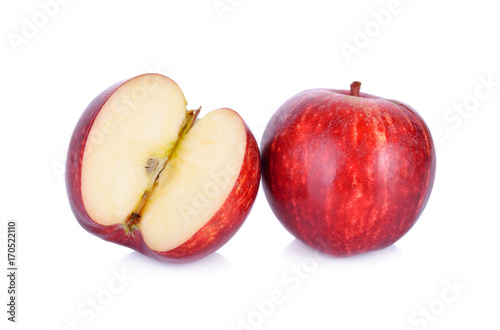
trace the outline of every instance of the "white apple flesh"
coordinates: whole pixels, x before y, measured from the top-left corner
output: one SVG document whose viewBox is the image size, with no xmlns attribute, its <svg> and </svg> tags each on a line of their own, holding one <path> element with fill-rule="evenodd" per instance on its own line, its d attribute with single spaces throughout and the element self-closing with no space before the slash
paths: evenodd
<svg viewBox="0 0 500 330">
<path fill-rule="evenodd" d="M 258 188 L 260 173 L 258 150 L 253 136 L 239 115 L 231 109 L 218 109 L 197 120 L 199 110 L 187 111 L 185 98 L 178 85 L 169 78 L 156 74 L 138 76 L 114 87 L 108 98 L 101 96 L 94 100 L 100 107 L 91 104 L 80 120 L 86 123 L 87 130 L 77 124 L 69 151 L 67 180 L 70 202 L 77 218 L 86 229 L 101 237 L 136 249 L 145 254 L 161 259 L 194 259 L 212 252 L 226 242 L 241 225 L 251 208 Z M 207 225 L 211 228 L 210 233 L 197 238 Z M 201 239 L 200 244 L 192 244 L 197 239 Z M 183 253 L 169 253 L 178 249 Z M 234 211 L 220 213 L 221 209 Z M 190 249 L 183 247 L 189 241 Z"/>
</svg>

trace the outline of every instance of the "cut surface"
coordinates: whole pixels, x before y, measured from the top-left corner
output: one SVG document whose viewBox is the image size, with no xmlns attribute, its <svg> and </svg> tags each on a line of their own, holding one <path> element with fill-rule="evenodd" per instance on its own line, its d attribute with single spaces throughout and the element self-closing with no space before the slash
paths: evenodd
<svg viewBox="0 0 500 330">
<path fill-rule="evenodd" d="M 83 202 L 88 215 L 97 223 L 105 226 L 122 224 L 127 235 L 133 234 L 133 230 L 140 230 L 147 246 L 156 251 L 170 251 L 188 240 L 210 220 L 228 197 L 240 173 L 246 149 L 246 128 L 240 116 L 230 109 L 220 109 L 209 113 L 192 124 L 198 112 L 186 110 L 186 102 L 181 90 L 172 80 L 160 75 L 144 75 L 132 79 L 120 86 L 105 103 L 97 116 L 89 133 L 82 161 L 81 187 Z"/>
<path fill-rule="evenodd" d="M 150 159 L 160 159 L 177 140 L 179 130 L 186 118 L 186 102 L 182 91 L 172 80 L 160 75 L 142 75 L 125 82 L 110 97 L 99 112 L 89 133 L 82 161 L 82 197 L 86 211 L 94 221 L 102 225 L 110 225 L 122 223 L 136 207 L 151 180 L 152 173 L 147 171 L 147 166 L 151 164 Z"/>
<path fill-rule="evenodd" d="M 139 227 L 146 243 L 151 249 L 158 251 L 167 251 L 179 246 L 186 241 L 207 223 L 222 205 L 231 191 L 239 175 L 243 163 L 246 146 L 246 130 L 243 122 L 239 115 L 230 109 L 220 109 L 210 112 L 197 122 L 179 143 L 160 178 L 158 184 L 146 206 Z"/>
</svg>

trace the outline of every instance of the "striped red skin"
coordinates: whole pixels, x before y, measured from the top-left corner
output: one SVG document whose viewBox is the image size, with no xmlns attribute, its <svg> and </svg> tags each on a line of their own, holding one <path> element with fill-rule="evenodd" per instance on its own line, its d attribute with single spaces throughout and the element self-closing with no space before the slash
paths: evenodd
<svg viewBox="0 0 500 330">
<path fill-rule="evenodd" d="M 351 96 L 349 91 L 337 90 L 313 89 L 297 94 L 281 106 L 269 122 L 262 139 L 262 177 L 265 194 L 274 213 L 288 231 L 306 244 L 322 252 L 337 256 L 347 256 L 387 247 L 402 237 L 415 223 L 421 214 L 429 198 L 435 177 L 436 159 L 434 145 L 428 128 L 421 117 L 410 107 L 397 101 L 387 100 L 363 93 L 359 97 Z"/>
<path fill-rule="evenodd" d="M 81 179 L 82 159 L 89 132 L 96 117 L 104 104 L 114 91 L 125 82 L 121 82 L 110 87 L 104 91 L 92 101 L 82 115 L 75 129 L 69 146 L 66 164 L 66 187 L 71 208 L 77 220 L 81 226 L 91 233 L 105 240 L 129 247 L 143 254 L 161 261 L 166 261 L 176 263 L 192 262 L 213 253 L 227 242 L 240 228 L 251 210 L 258 191 L 260 180 L 260 154 L 255 138 L 245 123 L 247 141 L 243 164 L 234 187 L 221 207 L 206 224 L 187 241 L 178 247 L 169 251 L 156 251 L 149 248 L 143 240 L 140 230 L 135 230 L 133 235 L 127 235 L 121 224 L 106 226 L 96 223 L 87 213 L 84 206 L 81 189 Z"/>
</svg>

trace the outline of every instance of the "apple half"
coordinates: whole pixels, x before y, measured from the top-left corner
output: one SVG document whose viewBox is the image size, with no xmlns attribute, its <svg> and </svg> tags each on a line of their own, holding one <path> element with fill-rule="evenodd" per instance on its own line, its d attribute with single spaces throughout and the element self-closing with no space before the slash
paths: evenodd
<svg viewBox="0 0 500 330">
<path fill-rule="evenodd" d="M 177 83 L 161 74 L 144 74 L 109 87 L 92 101 L 82 115 L 73 133 L 68 152 L 66 168 L 67 191 L 71 208 L 78 222 L 88 231 L 106 240 L 129 247 L 156 259 L 176 262 L 196 260 L 215 251 L 227 242 L 243 224 L 255 200 L 260 180 L 260 162 L 258 146 L 252 133 L 240 116 L 233 110 L 226 108 L 215 110 L 198 119 L 199 110 L 187 111 L 185 98 Z"/>
</svg>

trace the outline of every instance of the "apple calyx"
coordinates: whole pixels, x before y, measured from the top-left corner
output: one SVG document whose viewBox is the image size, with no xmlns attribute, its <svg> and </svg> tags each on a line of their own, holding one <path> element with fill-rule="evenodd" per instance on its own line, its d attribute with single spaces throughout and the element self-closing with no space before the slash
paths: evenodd
<svg viewBox="0 0 500 330">
<path fill-rule="evenodd" d="M 361 86 L 361 82 L 357 81 L 354 81 L 350 86 L 351 96 L 359 97 L 360 88 Z"/>
<path fill-rule="evenodd" d="M 138 204 L 132 213 L 127 218 L 123 226 L 127 236 L 131 235 L 137 229 L 142 217 L 142 212 L 146 204 L 159 181 L 161 175 L 166 167 L 169 160 L 179 143 L 192 127 L 201 110 L 201 106 L 199 109 L 187 111 L 186 116 L 179 131 L 177 140 L 173 144 L 167 151 L 165 156 L 161 158 L 150 158 L 145 166 L 147 172 L 150 176 L 151 180 L 147 188 L 143 194 Z"/>
</svg>

